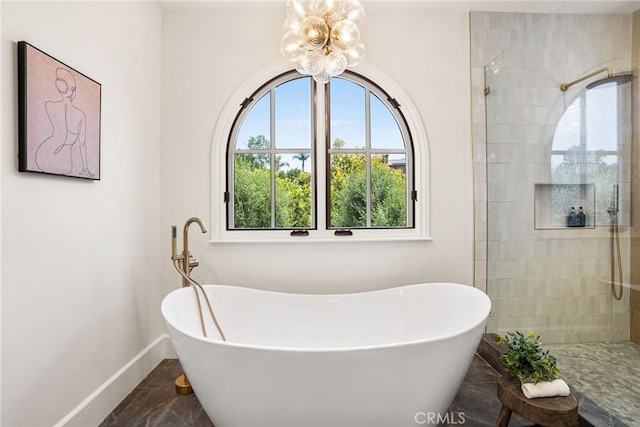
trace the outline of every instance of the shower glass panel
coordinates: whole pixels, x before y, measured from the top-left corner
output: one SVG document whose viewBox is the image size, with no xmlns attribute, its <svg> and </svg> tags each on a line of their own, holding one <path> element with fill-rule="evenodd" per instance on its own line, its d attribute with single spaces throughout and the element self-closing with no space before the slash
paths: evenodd
<svg viewBox="0 0 640 427">
<path fill-rule="evenodd" d="M 624 15 L 586 15 L 552 14 L 540 18 L 533 30 L 520 32 L 519 39 L 485 67 L 485 83 L 490 90 L 486 97 L 487 225 L 487 291 L 494 305 L 486 330 L 503 336 L 508 331 L 533 331 L 540 335 L 544 346 L 557 353 L 564 378 L 579 391 L 581 386 L 577 378 L 592 374 L 575 372 L 590 363 L 607 366 L 599 357 L 614 350 L 591 349 L 586 343 L 632 345 L 631 353 L 620 354 L 620 359 L 627 358 L 636 366 L 640 365 L 640 352 L 629 342 L 630 326 L 629 292 L 625 291 L 619 300 L 620 285 L 630 274 L 629 249 L 631 129 L 631 85 L 608 84 L 587 90 L 586 85 L 598 77 L 573 85 L 566 91 L 560 91 L 560 83 L 571 81 L 606 66 L 620 72 L 631 70 L 632 17 Z M 640 393 L 640 378 L 632 375 L 630 387 L 616 386 L 627 395 L 617 407 L 596 396 L 586 396 L 624 422 L 640 419 L 638 404 L 626 405 L 630 391 Z M 581 359 L 565 354 L 572 345 L 578 346 Z M 613 391 L 600 384 L 604 394 L 612 395 Z M 615 227 L 620 240 L 613 241 Z"/>
</svg>

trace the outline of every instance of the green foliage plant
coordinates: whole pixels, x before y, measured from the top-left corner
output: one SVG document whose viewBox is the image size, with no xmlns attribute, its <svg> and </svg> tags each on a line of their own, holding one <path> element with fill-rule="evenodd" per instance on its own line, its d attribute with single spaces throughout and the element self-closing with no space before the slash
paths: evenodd
<svg viewBox="0 0 640 427">
<path fill-rule="evenodd" d="M 513 332 L 509 332 L 503 337 L 498 337 L 498 343 L 506 345 L 507 349 L 499 358 L 507 373 L 519 379 L 521 383 L 528 382 L 532 382 L 536 384 L 541 381 L 549 381 L 555 378 L 558 378 L 559 370 L 556 359 L 541 347 L 540 337 L 535 335 L 533 331 L 529 331 L 526 335 L 518 331 Z"/>
<path fill-rule="evenodd" d="M 270 157 L 271 142 L 265 135 L 258 135 L 247 140 L 247 148 L 253 152 L 237 152 L 234 157 L 234 221 L 232 229 L 307 228 L 312 227 L 312 186 L 311 173 L 305 170 L 305 162 L 311 158 L 311 153 L 297 153 L 291 157 L 302 162 L 301 168 L 288 168 L 280 156 Z M 405 172 L 390 165 L 384 155 L 372 155 L 367 164 L 367 156 L 362 153 L 354 153 L 344 150 L 345 142 L 337 138 L 332 145 L 335 152 L 331 154 L 330 185 L 330 226 L 352 228 L 367 227 L 367 215 L 370 214 L 371 227 L 407 227 L 407 178 Z M 367 184 L 367 172 L 370 168 L 370 182 Z M 368 201 L 367 190 L 370 196 Z"/>
<path fill-rule="evenodd" d="M 370 210 L 372 227 L 405 227 L 407 223 L 407 180 L 404 172 L 389 165 L 384 155 L 375 155 L 370 157 L 370 206 L 367 200 L 367 158 L 365 154 L 357 153 L 341 153 L 345 143 L 342 139 L 336 139 L 333 143 L 332 147 L 335 152 L 331 156 L 330 199 L 331 206 L 330 225 L 336 227 L 358 228 L 367 226 L 367 210 Z"/>
</svg>

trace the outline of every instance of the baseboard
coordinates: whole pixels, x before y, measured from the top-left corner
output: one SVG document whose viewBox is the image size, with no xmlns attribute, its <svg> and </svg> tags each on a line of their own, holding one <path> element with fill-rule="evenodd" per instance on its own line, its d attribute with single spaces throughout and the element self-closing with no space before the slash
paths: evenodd
<svg viewBox="0 0 640 427">
<path fill-rule="evenodd" d="M 168 334 L 162 334 L 133 358 L 56 424 L 55 427 L 71 426 L 85 427 L 90 425 L 98 426 L 121 401 L 165 358 L 175 358 L 176 356 Z"/>
</svg>

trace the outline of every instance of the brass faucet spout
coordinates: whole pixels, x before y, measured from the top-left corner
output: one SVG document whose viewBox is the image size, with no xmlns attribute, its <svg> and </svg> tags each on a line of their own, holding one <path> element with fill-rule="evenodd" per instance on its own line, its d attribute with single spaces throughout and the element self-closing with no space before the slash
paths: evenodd
<svg viewBox="0 0 640 427">
<path fill-rule="evenodd" d="M 185 222 L 184 229 L 185 236 L 191 224 L 196 223 L 200 226 L 202 233 L 206 233 L 207 231 L 206 227 L 202 221 L 197 217 L 191 217 Z"/>
<path fill-rule="evenodd" d="M 191 217 L 186 221 L 184 226 L 183 233 L 182 269 L 186 276 L 190 276 L 191 270 L 199 264 L 198 260 L 194 258 L 190 255 L 189 249 L 188 236 L 189 227 L 194 223 L 198 224 L 202 232 L 206 234 L 207 230 L 204 224 L 199 218 L 195 217 Z M 182 283 L 183 287 L 189 286 L 189 283 L 187 279 L 183 277 Z"/>
</svg>

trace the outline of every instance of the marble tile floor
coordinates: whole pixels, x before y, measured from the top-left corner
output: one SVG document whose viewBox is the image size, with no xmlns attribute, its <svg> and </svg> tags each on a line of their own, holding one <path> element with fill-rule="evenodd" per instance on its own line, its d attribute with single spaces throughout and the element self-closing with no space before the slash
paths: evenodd
<svg viewBox="0 0 640 427">
<path fill-rule="evenodd" d="M 183 395 L 175 393 L 174 380 L 183 373 L 180 363 L 177 359 L 164 359 L 103 421 L 98 427 L 132 427 L 136 426 L 157 427 L 180 427 L 184 426 L 207 427 L 214 427 L 202 408 L 195 394 Z"/>
<path fill-rule="evenodd" d="M 610 415 L 608 421 L 608 425 L 621 426 L 640 426 L 640 345 L 628 342 L 610 342 L 571 344 L 561 344 L 545 345 L 545 349 L 549 350 L 556 358 L 561 372 L 561 377 L 575 389 L 579 391 L 579 395 L 592 401 L 600 407 L 606 409 Z"/>
<path fill-rule="evenodd" d="M 213 426 L 203 410 L 195 395 L 179 395 L 174 392 L 174 381 L 182 372 L 178 359 L 165 359 L 131 392 L 100 425 L 100 427 L 180 427 L 185 426 L 208 427 Z M 496 397 L 496 382 L 499 374 L 480 356 L 476 355 L 462 385 L 449 410 L 450 423 L 442 426 L 488 427 L 495 426 L 501 404 Z M 514 414 L 511 420 L 510 426 L 517 427 L 531 424 Z"/>
</svg>

